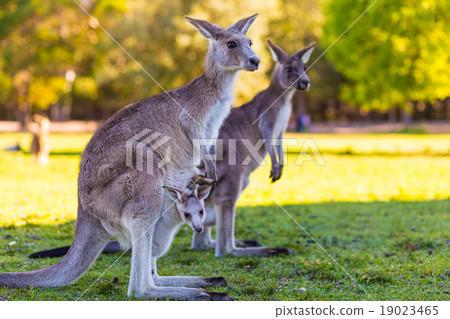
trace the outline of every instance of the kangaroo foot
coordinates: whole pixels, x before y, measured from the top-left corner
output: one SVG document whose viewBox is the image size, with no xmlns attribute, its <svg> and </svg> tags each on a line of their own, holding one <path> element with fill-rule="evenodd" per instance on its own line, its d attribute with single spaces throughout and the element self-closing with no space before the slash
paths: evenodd
<svg viewBox="0 0 450 319">
<path fill-rule="evenodd" d="M 228 286 L 226 279 L 223 277 L 212 277 L 210 278 L 205 278 L 205 281 L 211 286 L 221 287 L 225 287 Z"/>
<path fill-rule="evenodd" d="M 262 246 L 258 241 L 254 240 L 242 240 L 236 239 L 235 241 L 235 245 L 239 247 L 258 247 Z"/>
<path fill-rule="evenodd" d="M 293 254 L 289 249 L 285 248 L 268 248 L 269 250 L 270 256 L 285 255 L 291 255 Z"/>
<path fill-rule="evenodd" d="M 198 288 L 215 286 L 220 287 L 227 287 L 227 280 L 223 277 L 209 277 L 211 278 L 206 277 L 180 276 L 163 276 L 153 275 L 153 281 L 157 287 L 187 287 Z"/>
<path fill-rule="evenodd" d="M 229 301 L 233 300 L 227 293 L 223 293 L 207 291 L 202 289 L 198 289 L 181 287 L 154 287 L 142 292 L 135 292 L 134 297 L 141 299 L 176 300 L 199 301 Z M 128 295 L 130 296 L 133 294 L 129 293 Z"/>
<path fill-rule="evenodd" d="M 282 255 L 291 255 L 292 253 L 289 249 L 285 248 L 278 248 L 258 247 L 249 247 L 245 248 L 236 248 L 234 249 L 229 253 L 233 256 L 255 256 L 268 257 Z"/>
</svg>

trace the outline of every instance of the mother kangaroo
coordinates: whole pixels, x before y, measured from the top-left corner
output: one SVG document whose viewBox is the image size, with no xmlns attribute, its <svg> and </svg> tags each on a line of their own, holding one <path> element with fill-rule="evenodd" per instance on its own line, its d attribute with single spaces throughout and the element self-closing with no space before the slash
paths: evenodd
<svg viewBox="0 0 450 319">
<path fill-rule="evenodd" d="M 105 246 L 111 236 L 117 236 L 120 243 L 126 247 L 133 245 L 128 296 L 134 295 L 139 298 L 188 299 L 217 299 L 228 300 L 230 296 L 192 288 L 157 287 L 152 277 L 152 247 L 159 238 L 153 236 L 156 220 L 169 208 L 164 206 L 164 186 L 186 189 L 190 181 L 199 171 L 193 164 L 193 139 L 216 139 L 222 123 L 229 113 L 233 98 L 233 87 L 239 70 L 255 71 L 258 67 L 260 60 L 251 48 L 251 40 L 245 36 L 257 14 L 240 20 L 226 29 L 203 20 L 186 18 L 210 43 L 206 58 L 204 73 L 183 87 L 159 94 L 123 108 L 108 120 L 95 133 L 83 153 L 78 182 L 78 216 L 74 240 L 68 253 L 57 263 L 49 267 L 32 272 L 0 274 L 0 286 L 11 287 L 59 287 L 73 282 L 85 273 Z M 206 150 L 200 150 L 209 177 L 215 178 L 214 163 L 206 158 Z M 170 160 L 162 162 L 157 159 L 167 159 L 166 151 L 170 151 Z M 136 149 L 136 159 L 129 153 Z"/>
</svg>

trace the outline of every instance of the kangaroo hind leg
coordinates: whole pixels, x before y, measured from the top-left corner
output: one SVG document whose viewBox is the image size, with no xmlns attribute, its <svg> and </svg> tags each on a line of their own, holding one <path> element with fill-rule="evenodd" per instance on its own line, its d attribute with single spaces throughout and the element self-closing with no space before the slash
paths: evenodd
<svg viewBox="0 0 450 319">
<path fill-rule="evenodd" d="M 157 272 L 157 266 L 156 264 L 157 258 L 153 256 L 152 261 L 152 276 L 154 281 L 157 286 L 170 287 L 192 287 L 197 288 L 215 286 L 217 287 L 222 286 L 227 286 L 226 278 L 222 277 L 206 277 L 184 276 L 159 276 Z"/>
<path fill-rule="evenodd" d="M 151 274 L 153 273 L 151 259 L 152 242 L 153 238 L 154 226 L 150 227 L 139 227 L 137 226 L 132 229 L 131 234 L 133 243 L 131 271 L 129 288 L 128 293 L 128 297 L 134 296 L 141 299 L 182 300 L 232 300 L 227 294 L 211 292 L 195 288 L 177 287 L 158 287 L 155 282 Z"/>
</svg>

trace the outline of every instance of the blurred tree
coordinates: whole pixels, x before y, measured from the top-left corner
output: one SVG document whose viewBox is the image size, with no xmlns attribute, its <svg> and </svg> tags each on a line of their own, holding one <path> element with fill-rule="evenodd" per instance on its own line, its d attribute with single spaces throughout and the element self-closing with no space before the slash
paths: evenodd
<svg viewBox="0 0 450 319">
<path fill-rule="evenodd" d="M 244 17 L 257 12 L 261 14 L 247 34 L 253 39 L 255 52 L 262 58 L 261 69 L 255 72 L 241 72 L 235 89 L 236 105 L 242 104 L 268 85 L 273 64 L 265 41 L 269 37 L 288 52 L 293 52 L 315 40 L 317 45 L 310 64 L 372 3 L 367 0 L 273 0 L 269 1 L 209 0 L 152 0 L 84 0 L 79 2 L 93 18 L 89 17 L 75 2 L 63 0 L 5 0 L 0 3 L 0 118 L 10 118 L 14 113 L 24 126 L 31 112 L 51 108 L 51 119 L 104 119 L 123 106 L 161 92 L 163 88 L 168 90 L 183 85 L 202 72 L 208 42 L 183 19 L 184 15 L 207 19 L 225 27 Z M 414 7 L 405 0 L 379 0 L 356 25 L 336 43 L 308 72 L 312 82 L 311 92 L 297 94 L 294 103 L 295 112 L 309 112 L 315 120 L 359 119 L 363 116 L 374 118 L 372 109 L 381 110 L 408 105 L 421 117 L 439 113 L 432 102 L 449 96 L 449 23 L 449 4 L 442 0 L 422 0 Z M 339 98 L 355 106 L 362 106 L 362 110 L 350 107 Z M 98 22 L 107 30 L 114 40 L 103 31 Z M 118 42 L 133 58 L 121 49 Z"/>
<path fill-rule="evenodd" d="M 327 53 L 327 58 L 335 64 L 336 69 L 344 75 L 347 81 L 341 87 L 341 98 L 351 104 L 361 106 L 365 109 L 385 110 L 395 107 L 406 108 L 409 101 L 419 101 L 432 102 L 450 96 L 450 75 L 448 71 L 450 64 L 450 2 L 445 0 L 417 0 L 412 2 L 407 0 L 379 0 Z M 330 45 L 372 4 L 374 0 L 328 0 L 325 4 L 325 14 L 327 20 L 324 26 L 324 35 L 323 42 Z"/>
<path fill-rule="evenodd" d="M 92 75 L 92 63 L 101 52 L 95 45 L 102 33 L 96 30 L 97 25 L 83 13 L 75 3 L 68 5 L 66 1 L 56 0 L 43 0 L 39 1 L 23 0 L 19 1 L 7 0 L 0 4 L 0 49 L 2 53 L 0 80 L 0 89 L 8 89 L 10 98 L 17 106 L 18 118 L 24 128 L 29 120 L 32 107 L 38 109 L 46 109 L 52 104 L 56 104 L 64 93 L 69 94 L 67 82 L 74 81 L 66 76 L 68 71 L 81 74 L 81 80 Z M 125 8 L 120 6 L 125 1 L 103 0 L 97 1 L 83 1 L 90 10 L 97 12 L 99 16 L 106 16 L 112 12 Z M 9 77 L 12 81 L 1 81 Z M 66 104 L 69 109 L 66 113 L 70 113 L 70 106 Z"/>
<path fill-rule="evenodd" d="M 47 109 L 51 106 L 53 120 L 67 119 L 70 113 L 80 118 L 104 118 L 125 105 L 161 92 L 162 88 L 149 77 L 146 71 L 166 90 L 181 86 L 202 72 L 208 42 L 183 19 L 184 14 L 207 19 L 225 27 L 244 17 L 256 12 L 261 13 L 247 35 L 253 39 L 255 52 L 262 58 L 261 69 L 254 73 L 242 72 L 236 87 L 236 106 L 252 98 L 254 94 L 267 86 L 272 66 L 271 57 L 266 45 L 266 38 L 271 37 L 287 51 L 294 52 L 307 43 L 320 38 L 322 18 L 319 4 L 321 0 L 277 0 L 262 2 L 257 0 L 241 1 L 237 0 L 145 1 L 84 0 L 79 2 L 94 18 L 90 18 L 73 2 L 58 0 L 33 1 L 29 0 L 6 0 L 0 6 L 0 104 L 18 111 L 18 117 L 24 126 L 32 109 Z M 334 91 L 336 84 L 333 76 L 322 77 L 323 72 L 329 75 L 332 67 L 322 59 L 311 71 L 317 98 L 327 99 L 336 95 Z M 117 44 L 115 40 L 147 71 L 142 70 Z M 114 39 L 109 37 L 99 26 L 98 21 Z M 67 77 L 73 71 L 75 76 Z"/>
</svg>

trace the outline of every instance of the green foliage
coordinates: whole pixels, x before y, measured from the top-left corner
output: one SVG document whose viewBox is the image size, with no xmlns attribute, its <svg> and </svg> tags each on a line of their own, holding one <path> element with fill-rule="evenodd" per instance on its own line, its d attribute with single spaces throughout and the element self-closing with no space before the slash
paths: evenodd
<svg viewBox="0 0 450 319">
<path fill-rule="evenodd" d="M 5 0 L 0 3 L 0 39 L 8 35 L 14 28 L 23 23 L 27 21 L 27 19 L 31 18 L 34 13 L 34 7 L 31 0 L 21 0 L 17 1 L 13 0 Z M 14 12 L 14 15 L 9 13 Z"/>
<path fill-rule="evenodd" d="M 59 98 L 64 92 L 65 82 L 64 78 L 60 77 L 50 77 L 46 78 L 40 77 L 35 77 L 32 82 L 29 89 L 29 99 L 33 105 L 41 109 L 47 109 L 50 105 L 58 102 Z"/>
<path fill-rule="evenodd" d="M 321 36 L 321 19 L 319 0 L 297 1 L 285 1 L 279 0 L 264 2 L 256 0 L 249 1 L 227 0 L 205 1 L 201 0 L 189 1 L 140 0 L 132 1 L 100 0 L 80 3 L 95 18 L 89 18 L 76 4 L 58 0 L 37 1 L 8 1 L 0 7 L 0 29 L 9 31 L 0 33 L 0 91 L 7 92 L 11 101 L 16 102 L 19 98 L 37 108 L 44 108 L 55 101 L 55 95 L 59 95 L 60 105 L 64 100 L 61 95 L 70 94 L 73 99 L 73 108 L 86 108 L 93 105 L 106 109 L 118 109 L 130 103 L 163 91 L 98 25 L 99 22 L 117 42 L 163 87 L 168 90 L 183 85 L 202 72 L 204 64 L 204 58 L 208 45 L 206 40 L 183 19 L 185 15 L 207 19 L 225 27 L 243 17 L 259 12 L 259 17 L 247 35 L 253 39 L 255 52 L 262 58 L 261 70 L 253 73 L 243 72 L 236 86 L 236 106 L 248 100 L 270 83 L 268 75 L 272 67 L 271 58 L 266 45 L 266 38 L 271 37 L 281 46 L 292 53 Z M 52 78 L 63 77 L 67 70 L 74 70 L 77 76 L 73 84 L 73 90 L 61 91 L 50 83 Z M 23 81 L 12 87 L 2 80 L 2 75 L 12 78 L 24 70 L 30 75 L 29 83 Z M 28 96 L 28 86 L 41 87 L 43 83 L 50 86 L 46 91 L 51 97 Z M 317 71 L 312 77 L 325 98 L 329 85 L 318 82 L 322 78 Z M 317 66 L 324 69 L 324 63 Z M 23 92 L 18 92 L 20 87 L 24 88 Z M 0 102 L 7 99 L 0 96 Z"/>
<path fill-rule="evenodd" d="M 413 4 L 406 0 L 379 0 L 327 53 L 328 58 L 349 82 L 342 85 L 341 97 L 350 104 L 362 106 L 367 109 L 385 109 L 393 107 L 406 107 L 407 101 L 433 101 L 450 96 L 450 76 L 448 70 L 450 62 L 450 2 L 443 0 L 430 0 L 418 1 Z M 372 4 L 373 0 L 331 0 L 325 3 L 325 14 L 327 20 L 324 26 L 324 35 L 323 42 L 330 45 Z"/>
<path fill-rule="evenodd" d="M 78 97 L 87 99 L 92 100 L 96 100 L 98 97 L 98 88 L 94 78 L 92 77 L 79 77 L 75 80 L 74 85 L 74 95 L 78 96 Z"/>
<path fill-rule="evenodd" d="M 7 100 L 9 96 L 9 92 L 11 88 L 12 84 L 10 79 L 8 75 L 4 73 L 0 70 L 0 103 L 5 103 Z"/>
<path fill-rule="evenodd" d="M 235 88 L 236 105 L 242 104 L 268 85 L 272 64 L 265 40 L 270 37 L 290 54 L 315 40 L 317 45 L 310 64 L 350 26 L 373 0 L 301 0 L 244 1 L 234 0 L 195 1 L 100 0 L 79 2 L 93 18 L 88 17 L 76 3 L 59 0 L 5 0 L 0 5 L 0 106 L 27 112 L 33 109 L 46 108 L 55 101 L 66 108 L 72 103 L 73 114 L 91 114 L 92 109 L 104 116 L 130 103 L 162 92 L 161 88 L 99 27 L 98 23 L 165 89 L 169 90 L 183 85 L 202 72 L 208 42 L 183 19 L 185 15 L 206 19 L 226 27 L 238 19 L 258 12 L 259 16 L 247 35 L 253 39 L 255 52 L 262 58 L 261 69 L 256 72 L 242 72 Z M 370 109 L 383 110 L 394 107 L 406 107 L 408 101 L 421 101 L 430 102 L 450 96 L 450 76 L 447 70 L 450 63 L 450 13 L 448 0 L 423 0 L 414 5 L 405 0 L 379 0 L 308 72 L 312 82 L 312 90 L 308 94 L 308 112 L 313 108 L 322 109 L 324 105 L 337 105 L 336 100 L 341 98 L 352 105 Z M 54 79 L 63 79 L 70 69 L 76 73 L 75 82 L 67 81 L 63 91 Z M 46 94 L 34 94 L 41 90 Z"/>
<path fill-rule="evenodd" d="M 97 24 L 84 13 L 74 2 L 68 5 L 66 1 L 54 0 L 45 0 L 41 1 L 5 1 L 0 8 L 0 49 L 2 53 L 0 57 L 0 91 L 9 93 L 9 98 L 13 101 L 25 103 L 37 108 L 46 108 L 50 105 L 59 101 L 64 94 L 71 94 L 71 83 L 64 78 L 67 71 L 74 70 L 76 74 L 82 77 L 80 85 L 84 85 L 88 92 L 82 92 L 81 97 L 86 98 L 96 99 L 96 88 L 86 83 L 85 78 L 93 75 L 96 60 L 100 58 L 106 54 L 99 43 L 99 39 L 104 36 L 103 31 L 99 30 Z M 99 0 L 90 2 L 86 9 L 98 13 L 99 20 L 109 16 L 113 16 L 114 12 L 125 9 L 124 1 Z M 11 86 L 4 78 L 17 79 L 20 74 L 19 80 L 13 81 Z"/>
</svg>

